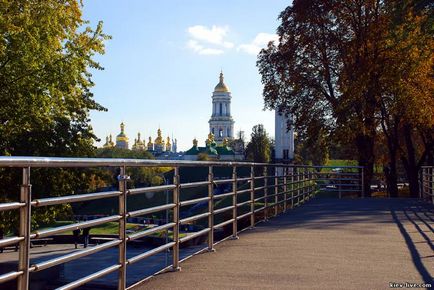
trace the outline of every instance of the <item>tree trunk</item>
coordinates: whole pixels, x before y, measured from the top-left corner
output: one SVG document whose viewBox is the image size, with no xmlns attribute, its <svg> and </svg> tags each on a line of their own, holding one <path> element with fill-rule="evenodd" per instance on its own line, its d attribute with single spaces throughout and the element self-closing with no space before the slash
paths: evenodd
<svg viewBox="0 0 434 290">
<path fill-rule="evenodd" d="M 388 170 L 384 172 L 386 179 L 387 187 L 390 197 L 398 197 L 397 176 L 396 156 L 396 152 L 390 152 L 390 159 L 389 166 Z"/>
<path fill-rule="evenodd" d="M 363 184 L 364 190 L 364 197 L 371 197 L 371 188 L 370 188 L 374 173 L 374 137 L 369 136 L 360 134 L 356 138 L 356 143 L 359 157 L 358 158 L 359 166 L 364 166 L 364 180 Z"/>
<path fill-rule="evenodd" d="M 386 179 L 387 187 L 390 197 L 398 197 L 398 188 L 397 183 L 398 179 L 397 174 L 397 149 L 398 143 L 397 145 L 398 140 L 396 135 L 395 134 L 391 134 L 387 136 L 388 141 L 389 161 L 389 166 L 388 170 L 384 172 Z"/>
<path fill-rule="evenodd" d="M 410 192 L 410 196 L 415 198 L 419 196 L 419 187 L 418 172 L 419 168 L 417 163 L 415 154 L 415 150 L 412 138 L 412 129 L 410 125 L 406 124 L 404 127 L 404 136 L 407 154 L 407 158 L 403 160 L 404 166 L 405 167 L 409 183 Z"/>
</svg>

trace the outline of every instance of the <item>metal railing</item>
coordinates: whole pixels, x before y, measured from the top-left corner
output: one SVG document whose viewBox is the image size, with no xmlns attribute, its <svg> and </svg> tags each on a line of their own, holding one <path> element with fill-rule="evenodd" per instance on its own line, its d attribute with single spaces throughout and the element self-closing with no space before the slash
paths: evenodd
<svg viewBox="0 0 434 290">
<path fill-rule="evenodd" d="M 111 248 L 118 247 L 118 262 L 101 270 L 62 286 L 57 289 L 73 289 L 113 272 L 118 272 L 118 289 L 129 289 L 138 284 L 127 285 L 126 272 L 128 266 L 161 252 L 170 250 L 172 254 L 171 264 L 160 271 L 179 271 L 180 263 L 187 258 L 180 259 L 180 245 L 201 236 L 207 236 L 207 246 L 197 252 L 213 251 L 216 244 L 229 238 L 238 238 L 238 233 L 263 221 L 302 204 L 320 192 L 336 192 L 341 198 L 346 192 L 363 194 L 363 168 L 354 166 L 343 167 L 331 172 L 332 167 L 302 166 L 295 166 L 284 164 L 265 164 L 242 162 L 214 162 L 168 161 L 124 159 L 62 158 L 12 157 L 0 157 L 0 168 L 11 167 L 22 168 L 22 181 L 19 200 L 0 204 L 0 211 L 19 211 L 19 228 L 18 235 L 0 239 L 0 248 L 18 244 L 18 270 L 0 275 L 0 284 L 15 279 L 19 290 L 29 289 L 29 274 L 37 272 Z M 118 190 L 62 196 L 32 199 L 31 168 L 92 168 L 99 167 L 119 169 Z M 43 238 L 70 231 L 105 224 L 109 222 L 117 222 L 119 226 L 118 237 L 110 241 L 38 263 L 30 264 L 30 246 L 33 239 Z M 47 206 L 99 200 L 117 197 L 118 213 L 82 222 L 78 222 L 53 228 L 31 231 L 32 209 Z M 138 167 L 171 167 L 173 174 L 173 183 L 148 187 L 128 188 L 127 169 Z M 128 210 L 128 196 L 172 190 L 172 197 L 164 204 L 132 211 Z M 127 258 L 127 245 L 131 242 L 161 232 L 170 232 L 174 236 L 160 246 L 134 256 Z M 163 211 L 171 211 L 171 219 L 162 224 L 132 233 L 127 233 L 127 219 L 147 215 Z M 184 167 L 199 167 L 207 171 L 207 180 L 182 183 L 180 169 Z M 187 216 L 180 217 L 181 209 L 200 203 L 206 203 L 206 211 Z M 187 200 L 182 199 L 182 190 L 205 187 L 206 195 Z M 204 220 L 205 226 L 199 230 L 188 234 L 180 235 L 180 226 Z M 217 168 L 232 168 L 231 176 L 220 179 L 214 177 Z M 215 242 L 215 234 L 218 229 L 226 229 L 230 235 Z M 217 193 L 216 188 L 223 187 L 230 190 Z M 243 221 L 245 226 L 240 227 Z"/>
<path fill-rule="evenodd" d="M 434 204 L 434 166 L 423 166 L 420 171 L 420 180 L 421 178 L 420 187 L 420 197 L 429 201 Z"/>
</svg>

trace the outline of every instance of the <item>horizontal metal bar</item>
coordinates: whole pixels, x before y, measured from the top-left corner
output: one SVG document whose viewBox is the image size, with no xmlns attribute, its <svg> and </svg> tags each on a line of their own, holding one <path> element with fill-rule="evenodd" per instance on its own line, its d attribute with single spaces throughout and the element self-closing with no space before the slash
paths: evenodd
<svg viewBox="0 0 434 290">
<path fill-rule="evenodd" d="M 223 179 L 221 180 L 214 180 L 214 181 L 213 183 L 218 185 L 219 184 L 230 183 L 236 181 L 233 179 Z"/>
<path fill-rule="evenodd" d="M 169 210 L 175 207 L 177 205 L 173 203 L 169 203 L 171 204 L 167 204 L 159 206 L 153 207 L 135 211 L 129 212 L 127 215 L 127 217 L 133 217 L 145 215 L 165 210 Z"/>
<path fill-rule="evenodd" d="M 226 197 L 235 195 L 234 194 L 234 192 L 229 192 L 229 193 L 214 195 L 214 199 L 220 199 Z"/>
<path fill-rule="evenodd" d="M 256 180 L 264 179 L 264 176 L 257 176 L 253 178 Z"/>
<path fill-rule="evenodd" d="M 167 190 L 171 190 L 175 188 L 175 185 L 171 184 L 167 185 L 164 185 L 147 187 L 141 188 L 129 189 L 128 192 L 129 195 L 133 195 L 138 194 L 152 192 L 158 192 Z"/>
<path fill-rule="evenodd" d="M 360 189 L 356 190 L 344 189 L 338 190 L 340 189 L 329 189 L 321 188 L 318 190 L 322 191 L 335 192 L 339 192 L 339 191 L 344 193 L 347 192 L 359 192 L 362 190 Z"/>
<path fill-rule="evenodd" d="M 58 288 L 55 290 L 67 290 L 76 288 L 91 281 L 106 275 L 115 271 L 122 267 L 119 264 L 118 265 L 114 265 L 99 271 L 87 276 L 75 281 Z"/>
<path fill-rule="evenodd" d="M 25 239 L 23 238 L 25 237 L 21 237 L 13 236 L 15 237 L 10 237 L 2 239 L 0 239 L 0 247 L 4 247 L 16 244 Z"/>
<path fill-rule="evenodd" d="M 0 159 L 0 167 L 82 167 L 118 167 L 122 166 L 135 167 L 146 166 L 161 167 L 165 167 L 214 166 L 228 167 L 237 166 L 243 167 L 252 166 L 275 166 L 274 164 L 260 163 L 224 161 L 209 161 L 165 160 L 137 159 L 109 158 L 76 158 L 54 157 L 38 157 L 2 156 Z M 282 165 L 288 167 L 292 167 L 289 165 Z"/>
<path fill-rule="evenodd" d="M 270 194 L 266 197 L 269 198 L 282 195 L 284 193 L 273 193 L 275 194 Z"/>
<path fill-rule="evenodd" d="M 249 189 L 241 190 L 237 191 L 237 194 L 240 194 L 252 192 L 251 191 L 250 187 Z"/>
<path fill-rule="evenodd" d="M 250 204 L 253 202 L 250 200 L 243 202 L 237 204 L 237 207 L 239 207 Z"/>
<path fill-rule="evenodd" d="M 265 199 L 265 196 L 264 196 L 254 199 L 254 202 L 257 202 L 261 200 Z"/>
<path fill-rule="evenodd" d="M 180 184 L 180 188 L 183 189 L 197 187 L 202 186 L 206 186 L 210 184 L 212 182 L 208 181 L 200 181 L 202 182 L 198 182 L 186 183 Z"/>
<path fill-rule="evenodd" d="M 192 234 L 190 234 L 180 239 L 179 242 L 182 243 L 197 237 L 207 233 L 211 230 L 208 228 L 206 228 L 202 230 L 194 233 Z"/>
<path fill-rule="evenodd" d="M 237 182 L 248 181 L 252 180 L 251 179 L 250 177 L 245 177 L 243 178 L 237 178 Z"/>
<path fill-rule="evenodd" d="M 31 238 L 40 238 L 49 236 L 57 234 L 62 232 L 85 228 L 88 227 L 96 226 L 102 224 L 106 224 L 104 223 L 119 221 L 121 217 L 122 216 L 117 215 L 101 218 L 96 219 L 89 221 L 62 226 L 50 229 L 38 231 L 31 235 Z"/>
<path fill-rule="evenodd" d="M 0 283 L 2 283 L 15 279 L 24 273 L 22 272 L 24 271 L 19 271 L 17 272 L 10 272 L 0 275 Z"/>
<path fill-rule="evenodd" d="M 214 226 L 214 229 L 222 227 L 229 224 L 233 223 L 234 219 L 229 219 L 231 220 L 228 220 L 219 224 L 218 224 Z"/>
<path fill-rule="evenodd" d="M 167 223 L 169 224 L 160 225 L 162 226 L 153 227 L 149 229 L 132 234 L 128 235 L 127 239 L 130 241 L 138 239 L 143 237 L 148 236 L 154 233 L 160 232 L 166 230 L 175 226 L 175 223 Z"/>
<path fill-rule="evenodd" d="M 211 214 L 208 212 L 206 213 L 200 214 L 186 218 L 180 220 L 180 223 L 186 223 L 200 219 L 206 217 L 207 217 Z"/>
<path fill-rule="evenodd" d="M 248 217 L 253 214 L 250 212 L 247 213 L 239 216 L 238 215 L 237 220 L 238 220 Z"/>
<path fill-rule="evenodd" d="M 127 264 L 130 265 L 135 263 L 141 260 L 151 256 L 168 249 L 174 246 L 175 244 L 175 242 L 170 242 L 168 243 L 163 245 L 148 251 L 141 254 L 135 256 L 127 260 Z"/>
<path fill-rule="evenodd" d="M 0 159 L 0 167 L 83 167 L 118 167 L 122 166 L 135 167 L 145 166 L 164 167 L 212 166 L 227 167 L 237 166 L 242 167 L 258 166 L 269 167 L 295 168 L 331 168 L 354 169 L 360 169 L 364 166 L 321 166 L 301 165 L 277 164 L 262 163 L 246 162 L 224 161 L 211 161 L 163 160 L 139 159 L 107 158 L 80 158 L 58 157 L 44 157 L 22 156 L 2 156 Z"/>
<path fill-rule="evenodd" d="M 260 186 L 262 187 L 257 187 L 253 189 L 256 191 L 261 190 L 267 188 L 264 186 Z"/>
<path fill-rule="evenodd" d="M 202 197 L 204 198 L 199 198 L 191 200 L 183 201 L 180 202 L 180 206 L 185 206 L 198 203 L 203 201 L 207 201 L 211 199 L 211 197 Z"/>
<path fill-rule="evenodd" d="M 119 240 L 113 240 L 87 249 L 78 251 L 65 255 L 46 261 L 36 264 L 32 265 L 35 271 L 39 271 L 44 270 L 51 267 L 87 256 L 104 250 L 118 245 L 122 242 Z"/>
<path fill-rule="evenodd" d="M 254 213 L 256 213 L 262 211 L 266 209 L 265 205 L 264 207 L 258 208 L 260 209 L 255 209 Z"/>
<path fill-rule="evenodd" d="M 232 206 L 224 207 L 225 208 L 215 209 L 214 211 L 214 215 L 230 210 L 234 208 L 233 204 Z"/>
<path fill-rule="evenodd" d="M 33 207 L 39 207 L 53 205 L 68 203 L 81 202 L 100 199 L 114 197 L 118 196 L 122 194 L 120 191 L 110 191 L 106 192 L 103 192 L 83 194 L 74 195 L 58 197 L 46 198 L 33 200 L 31 203 Z"/>
<path fill-rule="evenodd" d="M 9 202 L 11 203 L 0 203 L 0 212 L 3 211 L 17 209 L 22 207 L 25 206 L 25 203 L 13 202 Z"/>
</svg>

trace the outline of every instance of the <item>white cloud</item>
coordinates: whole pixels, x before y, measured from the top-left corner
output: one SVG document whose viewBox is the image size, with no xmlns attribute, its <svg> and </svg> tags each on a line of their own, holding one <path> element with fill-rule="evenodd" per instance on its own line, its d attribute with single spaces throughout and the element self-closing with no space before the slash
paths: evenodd
<svg viewBox="0 0 434 290">
<path fill-rule="evenodd" d="M 191 49 L 201 55 L 219 55 L 224 53 L 224 51 L 220 49 L 208 48 L 206 48 L 201 45 L 195 40 L 189 40 L 187 44 L 187 47 Z"/>
<path fill-rule="evenodd" d="M 225 49 L 230 49 L 234 47 L 234 44 L 230 42 L 225 39 L 229 30 L 229 26 L 218 26 L 214 25 L 210 28 L 202 25 L 196 25 L 188 28 L 187 31 L 191 39 L 187 43 L 187 47 L 199 54 L 206 55 L 216 55 L 223 54 Z M 215 47 L 210 47 L 210 45 L 213 46 Z"/>
<path fill-rule="evenodd" d="M 242 44 L 237 47 L 237 50 L 245 52 L 249 54 L 256 55 L 260 52 L 261 49 L 267 46 L 270 41 L 273 41 L 278 42 L 278 35 L 274 34 L 262 33 L 258 33 L 255 38 L 251 43 L 246 44 Z"/>
<path fill-rule="evenodd" d="M 212 44 L 218 45 L 227 48 L 233 48 L 234 44 L 224 40 L 229 30 L 228 26 L 218 26 L 214 25 L 210 28 L 200 25 L 195 25 L 197 26 L 192 26 L 188 28 L 188 32 L 192 38 Z"/>
</svg>

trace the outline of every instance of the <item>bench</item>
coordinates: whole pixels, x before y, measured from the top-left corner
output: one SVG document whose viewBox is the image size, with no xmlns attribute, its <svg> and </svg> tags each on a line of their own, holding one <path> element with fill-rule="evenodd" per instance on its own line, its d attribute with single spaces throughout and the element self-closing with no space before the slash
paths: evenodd
<svg viewBox="0 0 434 290">
<path fill-rule="evenodd" d="M 98 244 L 110 241 L 116 240 L 116 238 L 102 237 L 91 237 L 91 239 L 93 242 L 94 240 L 97 245 L 98 245 Z"/>
<path fill-rule="evenodd" d="M 45 247 L 48 243 L 48 242 L 53 240 L 53 238 L 35 238 L 37 239 L 32 239 L 30 242 L 30 246 L 31 248 L 35 246 L 35 242 L 39 244 L 40 241 Z"/>
</svg>

